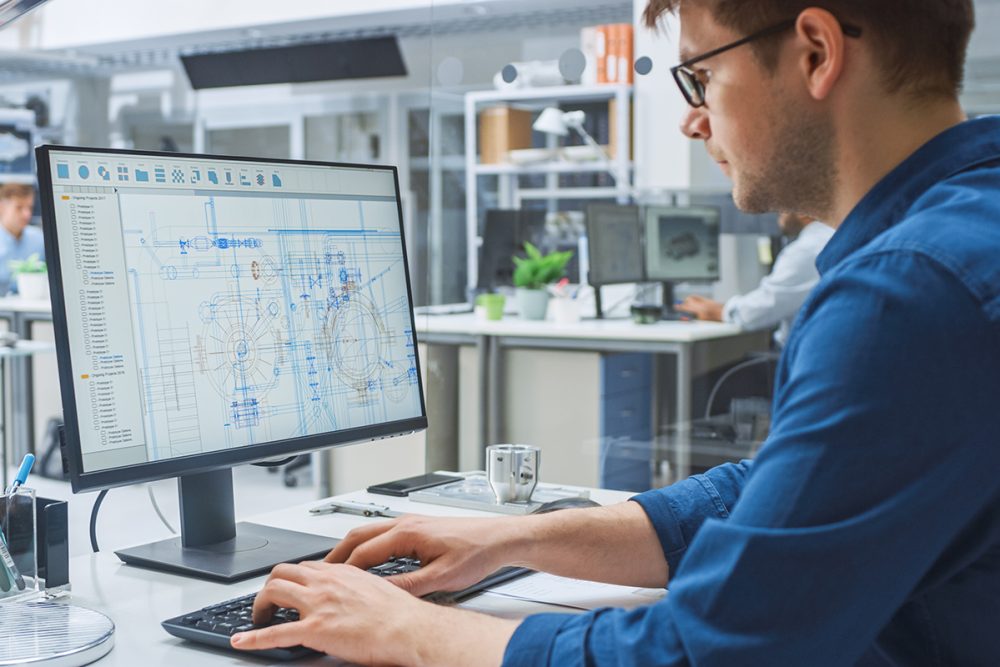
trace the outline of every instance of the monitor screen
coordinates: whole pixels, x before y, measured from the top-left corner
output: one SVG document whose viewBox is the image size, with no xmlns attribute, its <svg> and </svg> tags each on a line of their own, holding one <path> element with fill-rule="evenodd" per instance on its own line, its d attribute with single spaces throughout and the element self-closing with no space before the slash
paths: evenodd
<svg viewBox="0 0 1000 667">
<path fill-rule="evenodd" d="M 719 250 L 720 216 L 718 209 L 707 207 L 680 207 L 650 206 L 645 209 L 645 250 L 647 280 L 669 282 L 696 280 L 719 280 Z"/>
<path fill-rule="evenodd" d="M 625 283 L 643 282 L 642 226 L 638 207 L 609 204 L 591 204 L 586 210 L 587 243 L 589 264 L 588 283 L 595 286 Z"/>
<path fill-rule="evenodd" d="M 412 431 L 426 426 L 395 168 L 50 147 L 39 151 L 48 258 L 53 269 L 53 305 L 74 490 L 154 479 Z"/>
</svg>

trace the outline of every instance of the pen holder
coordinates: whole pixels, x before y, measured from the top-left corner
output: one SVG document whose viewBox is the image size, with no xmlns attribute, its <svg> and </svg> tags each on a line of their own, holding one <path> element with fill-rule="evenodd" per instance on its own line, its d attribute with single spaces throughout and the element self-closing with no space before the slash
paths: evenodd
<svg viewBox="0 0 1000 667">
<path fill-rule="evenodd" d="M 0 496 L 0 559 L 0 598 L 9 599 L 35 595 L 39 589 L 37 574 L 37 522 L 35 496 L 35 490 L 23 486 Z"/>
<path fill-rule="evenodd" d="M 68 587 L 68 519 L 66 502 L 36 497 L 36 490 L 22 486 L 9 494 L 0 494 L 0 528 L 2 532 L 6 550 L 24 586 L 11 571 L 2 552 L 0 552 L 0 602 L 38 596 L 42 591 L 55 592 Z"/>
</svg>

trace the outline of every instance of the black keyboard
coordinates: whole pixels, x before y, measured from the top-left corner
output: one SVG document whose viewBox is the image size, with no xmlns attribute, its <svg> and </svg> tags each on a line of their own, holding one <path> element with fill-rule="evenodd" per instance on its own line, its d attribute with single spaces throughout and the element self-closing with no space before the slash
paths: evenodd
<svg viewBox="0 0 1000 667">
<path fill-rule="evenodd" d="M 166 620 L 161 625 L 168 633 L 177 637 L 221 648 L 233 650 L 229 638 L 233 634 L 271 625 L 299 620 L 298 610 L 281 608 L 275 611 L 270 622 L 265 625 L 255 625 L 252 620 L 252 608 L 257 593 L 252 593 L 214 604 L 196 611 Z M 481 581 L 461 591 L 448 593 L 433 593 L 424 597 L 430 601 L 442 603 L 453 603 L 469 597 L 486 589 L 531 572 L 525 568 L 505 567 L 490 575 Z M 394 558 L 382 564 L 369 568 L 368 572 L 384 577 L 411 572 L 420 568 L 420 561 L 412 558 Z M 240 652 L 274 660 L 291 660 L 318 654 L 314 650 L 301 646 Z"/>
</svg>

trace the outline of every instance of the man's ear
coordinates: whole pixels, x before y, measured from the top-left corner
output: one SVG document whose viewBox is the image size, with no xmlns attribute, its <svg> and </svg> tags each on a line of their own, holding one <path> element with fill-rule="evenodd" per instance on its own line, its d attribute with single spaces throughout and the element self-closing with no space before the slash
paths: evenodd
<svg viewBox="0 0 1000 667">
<path fill-rule="evenodd" d="M 823 9 L 813 7 L 803 10 L 797 20 L 795 28 L 796 34 L 795 43 L 799 69 L 811 96 L 816 100 L 826 99 L 842 75 L 846 58 L 846 39 L 840 23 L 834 15 Z"/>
</svg>

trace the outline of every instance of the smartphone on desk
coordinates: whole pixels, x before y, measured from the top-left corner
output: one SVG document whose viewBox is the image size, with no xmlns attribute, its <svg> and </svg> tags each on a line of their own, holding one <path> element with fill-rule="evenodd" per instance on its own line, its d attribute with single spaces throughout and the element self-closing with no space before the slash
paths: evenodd
<svg viewBox="0 0 1000 667">
<path fill-rule="evenodd" d="M 401 497 L 405 497 L 411 492 L 425 489 L 455 481 L 461 481 L 462 477 L 433 473 L 429 473 L 407 478 L 368 486 L 367 491 L 371 493 Z"/>
</svg>

